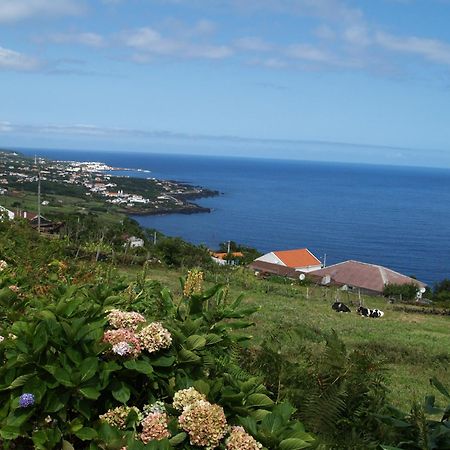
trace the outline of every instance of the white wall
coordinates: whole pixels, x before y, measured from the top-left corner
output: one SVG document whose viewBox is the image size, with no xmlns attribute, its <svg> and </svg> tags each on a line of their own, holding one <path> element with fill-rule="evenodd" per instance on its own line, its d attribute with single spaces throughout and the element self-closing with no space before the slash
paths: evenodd
<svg viewBox="0 0 450 450">
<path fill-rule="evenodd" d="M 275 264 L 279 265 L 286 266 L 273 252 L 270 252 L 256 259 L 255 261 L 260 261 Z"/>
<path fill-rule="evenodd" d="M 15 216 L 15 214 L 11 211 L 1 206 L 0 207 L 0 216 L 4 216 L 5 212 L 7 215 L 9 220 L 13 220 Z"/>
<path fill-rule="evenodd" d="M 313 266 L 301 267 L 296 267 L 295 270 L 298 271 L 304 272 L 306 273 L 321 269 L 322 267 L 322 265 L 317 265 Z"/>
</svg>

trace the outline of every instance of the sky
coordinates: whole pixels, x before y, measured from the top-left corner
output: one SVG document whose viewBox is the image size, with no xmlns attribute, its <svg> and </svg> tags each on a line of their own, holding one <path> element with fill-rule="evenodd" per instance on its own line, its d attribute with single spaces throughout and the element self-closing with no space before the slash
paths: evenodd
<svg viewBox="0 0 450 450">
<path fill-rule="evenodd" d="M 450 167 L 450 0 L 32 0 L 0 0 L 0 147 L 65 148 L 291 158 L 313 160 Z"/>
</svg>

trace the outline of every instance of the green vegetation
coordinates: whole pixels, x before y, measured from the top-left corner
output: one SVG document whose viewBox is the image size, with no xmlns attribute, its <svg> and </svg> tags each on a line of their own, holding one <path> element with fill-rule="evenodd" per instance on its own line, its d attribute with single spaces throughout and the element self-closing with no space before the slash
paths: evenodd
<svg viewBox="0 0 450 450">
<path fill-rule="evenodd" d="M 111 220 L 93 212 L 83 215 L 68 213 L 61 239 L 41 237 L 24 222 L 0 222 L 0 259 L 7 263 L 0 272 L 0 335 L 5 338 L 0 344 L 0 434 L 3 448 L 75 449 L 205 449 L 188 435 L 197 422 L 187 424 L 173 401 L 177 391 L 192 387 L 205 396 L 215 414 L 223 408 L 228 425 L 240 426 L 266 449 L 293 450 L 304 448 L 331 449 L 385 449 L 426 450 L 450 448 L 450 429 L 448 419 L 450 347 L 449 317 L 435 314 L 420 314 L 428 308 L 416 306 L 413 312 L 399 310 L 400 305 L 387 303 L 387 299 L 364 296 L 285 280 L 259 279 L 243 267 L 220 267 L 211 263 L 207 250 L 158 233 L 155 246 L 153 230 L 143 230 L 132 219 Z M 161 440 L 146 440 L 150 432 L 147 425 L 153 420 L 147 405 L 153 405 L 167 424 Z M 141 314 L 145 322 L 119 330 L 116 320 L 107 312 L 111 310 Z M 385 311 L 383 319 L 364 319 L 354 312 L 359 302 Z M 351 314 L 336 314 L 330 307 L 336 297 L 352 308 Z M 133 235 L 144 239 L 144 248 L 129 248 L 126 238 Z M 224 434 L 217 448 L 232 450 L 229 442 Z M 434 395 L 422 400 L 434 388 Z M 121 341 L 114 340 L 120 330 Z M 151 325 L 151 333 L 142 331 Z"/>
</svg>

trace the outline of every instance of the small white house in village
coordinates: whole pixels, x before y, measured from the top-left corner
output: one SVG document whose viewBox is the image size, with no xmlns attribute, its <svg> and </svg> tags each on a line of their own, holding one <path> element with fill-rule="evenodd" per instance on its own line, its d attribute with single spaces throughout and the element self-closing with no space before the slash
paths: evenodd
<svg viewBox="0 0 450 450">
<path fill-rule="evenodd" d="M 2 218 L 6 217 L 10 220 L 13 220 L 15 217 L 15 213 L 2 206 L 0 206 L 0 220 L 2 220 Z"/>
<path fill-rule="evenodd" d="M 279 251 L 274 251 L 266 254 L 256 259 L 255 262 L 262 262 L 287 267 L 300 272 L 305 272 L 305 273 L 321 269 L 323 266 L 320 260 L 316 257 L 307 249 L 303 248 L 304 249 L 299 249 Z"/>
<path fill-rule="evenodd" d="M 126 240 L 126 244 L 124 245 L 128 245 L 131 248 L 135 248 L 144 247 L 144 240 L 135 236 L 131 236 Z"/>
</svg>

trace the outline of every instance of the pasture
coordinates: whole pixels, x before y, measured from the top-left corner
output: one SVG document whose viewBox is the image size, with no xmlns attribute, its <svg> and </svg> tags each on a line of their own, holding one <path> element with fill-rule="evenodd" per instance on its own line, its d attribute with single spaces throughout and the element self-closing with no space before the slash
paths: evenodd
<svg viewBox="0 0 450 450">
<path fill-rule="evenodd" d="M 256 326 L 252 329 L 255 345 L 271 332 L 296 330 L 300 332 L 290 336 L 290 341 L 286 343 L 294 353 L 304 345 L 314 345 L 314 334 L 327 333 L 334 329 L 345 343 L 348 349 L 369 348 L 385 360 L 390 398 L 394 405 L 406 409 L 410 407 L 413 400 L 422 401 L 425 395 L 436 392 L 429 386 L 429 379 L 434 375 L 450 388 L 450 316 L 429 315 L 399 311 L 382 297 L 361 296 L 364 306 L 381 309 L 385 313 L 384 317 L 377 319 L 362 317 L 355 312 L 360 300 L 357 294 L 344 293 L 330 288 L 306 287 L 284 282 L 280 280 L 274 281 L 257 279 L 250 271 L 238 269 L 233 271 L 220 271 L 205 274 L 208 283 L 223 282 L 229 286 L 229 295 L 231 299 L 243 291 L 246 303 L 261 305 L 261 310 L 252 316 Z M 183 273 L 179 271 L 160 268 L 151 268 L 148 277 L 160 281 L 164 286 L 168 286 L 175 294 L 181 294 L 178 279 Z M 351 308 L 351 313 L 338 313 L 332 310 L 331 305 L 336 297 Z M 137 273 L 133 270 L 127 269 L 125 273 L 132 278 Z"/>
</svg>

